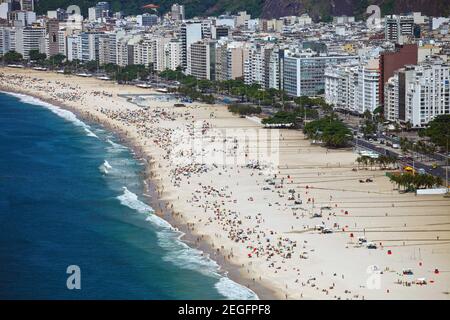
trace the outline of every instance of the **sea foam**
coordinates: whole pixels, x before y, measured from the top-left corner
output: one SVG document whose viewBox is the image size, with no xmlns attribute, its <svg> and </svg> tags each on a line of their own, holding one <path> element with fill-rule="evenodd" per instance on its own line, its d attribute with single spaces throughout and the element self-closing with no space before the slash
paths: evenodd
<svg viewBox="0 0 450 320">
<path fill-rule="evenodd" d="M 229 299 L 236 300 L 258 300 L 258 296 L 251 290 L 246 287 L 239 284 L 233 281 L 227 277 L 222 277 L 215 285 L 215 287 L 219 293 L 223 295 Z"/>
<path fill-rule="evenodd" d="M 138 196 L 134 193 L 130 191 L 125 187 L 123 187 L 124 192 L 123 193 L 123 194 L 117 197 L 122 205 L 126 206 L 143 214 L 149 214 L 153 213 L 153 209 L 149 206 L 138 199 Z"/>
<path fill-rule="evenodd" d="M 181 239 L 184 234 L 171 226 L 167 221 L 159 217 L 153 213 L 154 211 L 151 207 L 139 200 L 136 194 L 123 187 L 124 193 L 117 197 L 122 204 L 143 214 L 148 214 L 146 220 L 157 228 L 158 245 L 168 252 L 163 259 L 185 269 L 192 270 L 217 279 L 215 286 L 216 290 L 222 295 L 228 299 L 238 300 L 243 299 L 255 300 L 259 298 L 253 291 L 233 281 L 220 273 L 220 266 L 205 253 L 197 249 L 192 248 L 182 241 Z"/>
<path fill-rule="evenodd" d="M 110 169 L 112 169 L 112 167 L 106 159 L 103 164 L 99 166 L 99 170 L 105 174 L 108 174 Z"/>
<path fill-rule="evenodd" d="M 104 164 L 105 168 L 110 169 L 112 169 L 112 167 L 107 160 L 105 160 L 103 166 Z"/>
</svg>

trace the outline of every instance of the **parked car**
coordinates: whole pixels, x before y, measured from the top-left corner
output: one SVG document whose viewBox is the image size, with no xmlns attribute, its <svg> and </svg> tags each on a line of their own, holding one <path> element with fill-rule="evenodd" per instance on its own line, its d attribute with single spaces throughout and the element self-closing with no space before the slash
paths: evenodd
<svg viewBox="0 0 450 320">
<path fill-rule="evenodd" d="M 377 245 L 375 243 L 371 242 L 367 243 L 366 247 L 369 249 L 377 249 Z"/>
</svg>

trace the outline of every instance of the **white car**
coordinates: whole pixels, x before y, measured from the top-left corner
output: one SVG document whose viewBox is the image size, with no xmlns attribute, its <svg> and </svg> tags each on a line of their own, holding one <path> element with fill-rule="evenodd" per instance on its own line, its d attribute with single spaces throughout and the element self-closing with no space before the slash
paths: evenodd
<svg viewBox="0 0 450 320">
<path fill-rule="evenodd" d="M 371 242 L 367 243 L 366 247 L 369 249 L 377 249 L 377 245 L 375 243 Z"/>
</svg>

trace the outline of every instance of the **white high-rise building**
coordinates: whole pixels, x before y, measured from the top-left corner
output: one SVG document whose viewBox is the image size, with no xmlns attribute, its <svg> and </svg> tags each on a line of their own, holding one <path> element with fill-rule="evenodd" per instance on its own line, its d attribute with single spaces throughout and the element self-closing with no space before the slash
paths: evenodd
<svg viewBox="0 0 450 320">
<path fill-rule="evenodd" d="M 379 61 L 378 59 L 372 59 L 358 66 L 357 73 L 358 74 L 356 96 L 356 112 L 362 114 L 367 111 L 372 113 L 380 106 L 379 95 L 379 82 L 380 78 Z"/>
<path fill-rule="evenodd" d="M 357 78 L 356 67 L 354 64 L 346 64 L 338 67 L 334 66 L 328 66 L 325 71 L 325 101 L 332 106 L 349 111 L 354 111 L 355 107 L 355 94 L 354 85 L 353 85 Z"/>
<path fill-rule="evenodd" d="M 16 29 L 16 51 L 22 55 L 24 59 L 29 59 L 29 54 L 31 50 L 37 50 L 41 53 L 45 53 L 45 38 L 46 32 L 45 28 L 41 27 L 20 27 Z"/>
<path fill-rule="evenodd" d="M 81 60 L 80 41 L 80 37 L 77 35 L 71 35 L 66 38 L 67 44 L 67 59 L 68 61 Z"/>
<path fill-rule="evenodd" d="M 0 3 L 0 19 L 8 20 L 8 14 L 12 9 L 12 7 L 11 2 L 2 2 L 4 3 Z"/>
<path fill-rule="evenodd" d="M 171 39 L 162 37 L 148 37 L 141 40 L 134 45 L 134 64 L 141 64 L 147 67 L 152 65 L 154 70 L 159 71 L 165 71 L 165 48 Z"/>
<path fill-rule="evenodd" d="M 31 11 L 12 11 L 8 12 L 8 20 L 11 21 L 14 26 L 21 27 L 29 26 L 36 22 L 36 13 Z"/>
<path fill-rule="evenodd" d="M 412 37 L 414 33 L 414 16 L 400 16 L 392 15 L 385 17 L 385 36 L 386 40 L 391 41 L 397 43 L 403 43 L 405 37 Z"/>
<path fill-rule="evenodd" d="M 92 22 L 96 21 L 98 17 L 97 15 L 97 11 L 95 7 L 91 7 L 89 8 L 88 9 L 88 20 Z"/>
<path fill-rule="evenodd" d="M 16 32 L 15 28 L 7 27 L 0 27 L 0 55 L 3 55 L 10 51 L 16 51 Z"/>
<path fill-rule="evenodd" d="M 391 77 L 385 85 L 384 104 L 384 113 L 387 120 L 394 122 L 399 122 L 400 117 L 399 116 L 399 78 L 397 72 L 393 77 Z"/>
<path fill-rule="evenodd" d="M 189 22 L 182 25 L 181 30 L 182 54 L 182 64 L 183 68 L 185 68 L 187 73 L 190 74 L 190 64 L 191 66 L 190 60 L 191 56 L 190 52 L 190 48 L 192 44 L 201 40 L 202 40 L 202 22 Z"/>
<path fill-rule="evenodd" d="M 185 20 L 185 9 L 184 5 L 174 4 L 173 4 L 171 8 L 171 12 L 170 15 L 172 19 L 172 20 L 179 21 Z"/>
<path fill-rule="evenodd" d="M 271 53 L 269 60 L 269 88 L 271 88 L 279 90 L 283 87 L 282 83 L 283 77 L 283 67 L 284 49 L 278 48 L 274 48 L 274 49 Z"/>
<path fill-rule="evenodd" d="M 254 84 L 258 84 L 264 88 L 266 79 L 265 76 L 265 60 L 264 47 L 258 45 L 249 48 L 246 50 L 246 54 L 244 62 L 244 82 L 249 85 Z"/>
<path fill-rule="evenodd" d="M 90 61 L 99 60 L 99 38 L 104 34 L 101 32 L 84 32 L 79 35 L 80 39 L 80 43 L 81 61 Z"/>
<path fill-rule="evenodd" d="M 66 31 L 64 30 L 59 30 L 58 35 L 58 40 L 59 54 L 61 54 L 65 56 L 67 56 L 66 38 Z"/>
<path fill-rule="evenodd" d="M 121 37 L 118 37 L 116 43 L 116 51 L 117 65 L 122 66 L 126 66 L 130 63 L 129 54 L 129 49 L 128 44 L 129 36 L 125 36 Z"/>
<path fill-rule="evenodd" d="M 397 72 L 394 76 L 389 79 L 388 84 L 385 88 L 385 112 L 388 120 L 403 123 L 409 123 L 414 127 L 424 127 L 438 115 L 446 114 L 450 114 L 450 66 L 438 57 L 431 57 L 418 66 L 407 66 Z"/>
<path fill-rule="evenodd" d="M 326 102 L 338 108 L 357 113 L 362 114 L 367 111 L 372 113 L 380 106 L 379 97 L 379 83 L 380 75 L 378 63 L 378 59 L 372 59 L 367 61 L 352 62 L 347 64 L 337 65 L 329 65 L 325 71 L 325 98 Z"/>
<path fill-rule="evenodd" d="M 182 63 L 182 47 L 181 42 L 177 39 L 173 39 L 165 45 L 165 69 L 176 70 Z"/>
<path fill-rule="evenodd" d="M 204 40 L 195 43 L 191 45 L 191 52 L 190 50 L 191 57 L 190 62 L 191 60 L 191 75 L 199 79 L 215 80 L 215 67 L 216 63 L 215 50 L 215 41 L 209 40 Z"/>
<path fill-rule="evenodd" d="M 239 42 L 220 41 L 216 46 L 216 80 L 223 81 L 227 80 L 231 80 L 243 77 L 244 73 L 244 54 L 243 43 Z"/>
<path fill-rule="evenodd" d="M 99 64 L 101 65 L 112 64 L 116 64 L 117 62 L 117 37 L 116 33 L 112 32 L 111 33 L 107 33 L 103 35 L 99 38 Z"/>
<path fill-rule="evenodd" d="M 335 55 L 331 56 L 325 55 L 319 55 L 315 52 L 309 49 L 296 52 L 286 51 L 283 61 L 283 78 L 282 82 L 284 91 L 289 95 L 294 97 L 307 96 L 314 96 L 321 93 L 325 90 L 325 70 L 327 66 L 334 65 L 338 65 L 358 58 L 357 56 Z"/>
</svg>

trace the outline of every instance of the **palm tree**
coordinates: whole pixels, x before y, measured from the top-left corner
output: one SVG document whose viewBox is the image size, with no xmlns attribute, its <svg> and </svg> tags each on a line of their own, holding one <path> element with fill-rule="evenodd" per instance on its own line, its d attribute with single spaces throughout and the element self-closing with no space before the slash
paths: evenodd
<svg viewBox="0 0 450 320">
<path fill-rule="evenodd" d="M 389 156 L 389 164 L 391 164 L 395 166 L 396 165 L 397 165 L 398 160 L 396 156 Z"/>
<path fill-rule="evenodd" d="M 400 175 L 396 174 L 392 174 L 389 176 L 391 183 L 395 183 L 397 186 L 398 191 L 400 188 Z"/>
<path fill-rule="evenodd" d="M 443 179 L 440 177 L 436 176 L 435 178 L 434 176 L 434 185 L 441 186 L 443 185 Z M 446 188 L 448 187 L 446 186 L 445 186 Z"/>
<path fill-rule="evenodd" d="M 406 130 L 409 131 L 412 129 L 412 125 L 410 121 L 408 121 L 405 125 Z"/>
<path fill-rule="evenodd" d="M 358 165 L 358 171 L 360 167 L 360 165 L 363 161 L 362 157 L 360 155 L 356 160 L 356 161 Z"/>
<path fill-rule="evenodd" d="M 384 169 L 385 167 L 388 163 L 388 157 L 384 155 L 380 155 L 377 160 L 378 163 L 380 167 L 380 169 Z"/>
<path fill-rule="evenodd" d="M 372 169 L 372 168 L 376 161 L 374 158 L 370 157 L 369 157 L 368 161 L 370 165 L 371 171 Z"/>
</svg>

